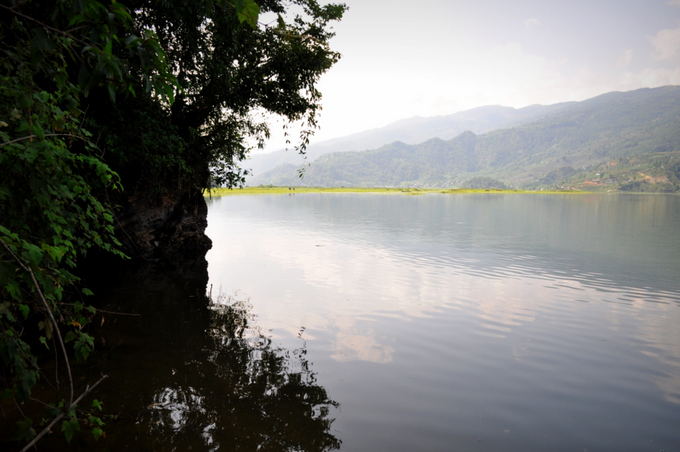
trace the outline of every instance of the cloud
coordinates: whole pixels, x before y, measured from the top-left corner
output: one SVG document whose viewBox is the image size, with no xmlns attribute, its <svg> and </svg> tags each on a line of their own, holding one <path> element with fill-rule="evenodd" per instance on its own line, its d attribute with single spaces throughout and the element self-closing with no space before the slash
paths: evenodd
<svg viewBox="0 0 680 452">
<path fill-rule="evenodd" d="M 668 85 L 680 85 L 680 67 L 674 68 L 646 68 L 634 73 L 626 73 L 622 75 L 619 85 L 621 90 L 628 90 L 643 86 L 646 87 L 652 87 Z"/>
<path fill-rule="evenodd" d="M 531 28 L 540 26 L 542 23 L 539 19 L 534 17 L 529 17 L 531 18 L 527 18 L 524 22 L 524 26 L 527 28 Z M 680 1 L 680 0 L 672 0 L 675 1 Z"/>
<path fill-rule="evenodd" d="M 664 29 L 659 31 L 649 39 L 654 49 L 655 55 L 654 55 L 657 60 L 665 60 L 663 61 L 673 60 L 680 55 L 680 27 L 672 29 Z M 680 0 L 672 0 L 676 1 L 680 4 Z"/>
<path fill-rule="evenodd" d="M 630 65 L 633 59 L 633 50 L 631 49 L 626 49 L 619 57 L 617 61 L 617 66 L 623 68 L 624 68 Z"/>
</svg>

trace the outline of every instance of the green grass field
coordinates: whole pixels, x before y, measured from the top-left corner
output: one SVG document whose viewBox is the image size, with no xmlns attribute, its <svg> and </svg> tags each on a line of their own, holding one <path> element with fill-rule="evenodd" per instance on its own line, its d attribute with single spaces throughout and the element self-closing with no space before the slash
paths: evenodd
<svg viewBox="0 0 680 452">
<path fill-rule="evenodd" d="M 437 193 L 444 194 L 560 194 L 579 194 L 588 192 L 572 191 L 541 191 L 519 190 L 475 189 L 448 189 L 426 188 L 374 188 L 352 187 L 337 187 L 333 188 L 325 187 L 272 187 L 248 187 L 239 189 L 215 188 L 204 192 L 204 197 L 215 197 L 239 195 L 276 194 L 326 193 L 363 193 L 386 194 L 403 194 L 414 195 L 433 194 Z"/>
</svg>

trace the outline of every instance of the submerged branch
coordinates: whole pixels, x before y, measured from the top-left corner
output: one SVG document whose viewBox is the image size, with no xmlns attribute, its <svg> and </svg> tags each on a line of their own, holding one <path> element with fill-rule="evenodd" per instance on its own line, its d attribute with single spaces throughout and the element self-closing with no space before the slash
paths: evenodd
<svg viewBox="0 0 680 452">
<path fill-rule="evenodd" d="M 142 317 L 141 316 L 143 315 L 138 313 L 133 313 L 123 312 L 113 311 L 96 308 L 94 308 L 96 312 L 101 313 L 113 315 Z M 71 306 L 75 305 L 75 303 L 69 303 L 61 302 L 63 303 L 59 303 L 59 304 Z"/>
</svg>

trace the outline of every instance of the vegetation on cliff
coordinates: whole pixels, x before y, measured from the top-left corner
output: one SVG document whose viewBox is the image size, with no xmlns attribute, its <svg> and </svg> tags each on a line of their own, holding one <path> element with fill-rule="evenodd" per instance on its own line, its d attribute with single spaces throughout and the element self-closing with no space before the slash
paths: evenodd
<svg viewBox="0 0 680 452">
<path fill-rule="evenodd" d="M 2 45 L 0 64 L 0 334 L 0 397 L 8 423 L 16 415 L 20 420 L 15 440 L 33 442 L 50 429 L 62 431 L 67 439 L 86 426 L 95 437 L 104 434 L 96 400 L 91 414 L 84 410 L 79 394 L 87 396 L 92 387 L 77 387 L 71 364 L 87 359 L 95 344 L 87 326 L 96 309 L 86 301 L 92 293 L 79 282 L 84 257 L 105 253 L 116 256 L 148 256 L 150 247 L 169 247 L 187 224 L 181 217 L 205 214 L 201 191 L 212 183 L 234 186 L 244 181 L 238 162 L 248 154 L 250 143 L 261 144 L 269 132 L 261 112 L 269 112 L 304 124 L 299 146 L 302 151 L 315 127 L 321 96 L 315 85 L 318 79 L 340 56 L 329 48 L 330 24 L 343 16 L 344 5 L 319 5 L 316 0 L 252 0 L 188 2 L 114 1 L 1 1 L 0 38 Z M 38 380 L 55 388 L 49 399 L 34 403 L 32 392 Z M 145 223 L 134 221 L 143 209 L 161 204 L 163 212 Z M 60 364 L 50 377 L 40 367 L 47 356 Z M 195 220 L 195 235 L 202 238 L 204 219 Z"/>
</svg>

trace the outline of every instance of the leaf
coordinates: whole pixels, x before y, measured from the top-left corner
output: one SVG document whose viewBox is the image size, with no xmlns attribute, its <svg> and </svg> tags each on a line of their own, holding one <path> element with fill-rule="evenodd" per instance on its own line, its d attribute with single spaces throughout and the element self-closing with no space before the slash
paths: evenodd
<svg viewBox="0 0 680 452">
<path fill-rule="evenodd" d="M 235 6 L 238 19 L 241 23 L 245 22 L 254 28 L 257 26 L 257 21 L 260 11 L 259 5 L 253 0 L 235 0 Z"/>
<path fill-rule="evenodd" d="M 29 261 L 29 263 L 35 266 L 38 266 L 42 260 L 43 254 L 42 250 L 37 246 L 30 243 L 24 242 L 23 247 L 25 251 L 23 254 L 24 258 Z"/>
<path fill-rule="evenodd" d="M 10 281 L 5 287 L 5 289 L 10 296 L 15 300 L 19 301 L 21 297 L 21 291 L 19 285 L 17 281 Z"/>
<path fill-rule="evenodd" d="M 132 35 L 128 35 L 124 41 L 126 47 L 132 47 L 138 45 L 140 40 L 138 36 L 131 34 Z"/>
<path fill-rule="evenodd" d="M 112 103 L 115 103 L 116 99 L 116 93 L 114 87 L 110 82 L 108 85 L 107 83 L 107 91 L 109 95 L 109 97 Z"/>
<path fill-rule="evenodd" d="M 33 438 L 36 434 L 36 433 L 32 426 L 32 420 L 27 418 L 20 420 L 16 422 L 17 428 L 17 439 L 27 441 Z"/>
<path fill-rule="evenodd" d="M 43 324 L 43 328 L 45 332 L 45 337 L 46 335 L 47 339 L 52 339 L 54 330 L 53 324 L 50 322 L 44 322 Z"/>
<path fill-rule="evenodd" d="M 109 39 L 107 39 L 104 46 L 103 51 L 104 55 L 108 56 L 109 58 L 112 54 L 112 41 Z"/>
<path fill-rule="evenodd" d="M 70 419 L 64 421 L 62 424 L 61 430 L 64 434 L 66 441 L 70 443 L 75 434 L 80 430 L 80 427 L 77 418 L 73 417 L 68 418 Z"/>
<path fill-rule="evenodd" d="M 93 428 L 92 428 L 91 432 L 95 440 L 97 440 L 101 437 L 105 436 L 104 431 L 99 427 L 95 427 Z"/>
<path fill-rule="evenodd" d="M 77 336 L 75 332 L 73 331 L 68 331 L 65 336 L 64 338 L 64 342 L 67 343 L 71 342 L 76 339 Z"/>
<path fill-rule="evenodd" d="M 44 246 L 45 249 L 50 256 L 55 262 L 59 263 L 68 250 L 68 248 L 63 246 Z M 55 229 L 55 232 L 58 232 L 59 227 L 57 226 L 53 228 Z"/>
<path fill-rule="evenodd" d="M 91 404 L 92 408 L 93 408 L 99 411 L 102 411 L 103 405 L 103 404 L 100 400 L 96 399 L 93 399 Z"/>
<path fill-rule="evenodd" d="M 76 356 L 79 360 L 84 361 L 90 354 L 94 348 L 94 338 L 86 333 L 79 332 L 79 336 L 74 344 L 74 348 Z"/>
<path fill-rule="evenodd" d="M 29 314 L 30 310 L 29 306 L 24 304 L 19 304 L 18 307 L 21 313 L 24 320 L 27 319 Z"/>
<path fill-rule="evenodd" d="M 10 322 L 14 322 L 17 320 L 16 319 L 12 313 L 8 308 L 9 303 L 3 303 L 3 304 L 0 308 L 0 313 L 4 314 L 4 315 Z M 8 331 L 9 334 L 12 331 Z"/>
<path fill-rule="evenodd" d="M 74 25 L 82 22 L 83 20 L 83 16 L 79 14 L 78 14 L 71 16 L 71 17 L 68 23 L 69 26 L 73 26 Z"/>
<path fill-rule="evenodd" d="M 97 426 L 101 427 L 105 425 L 104 421 L 99 417 L 94 415 L 90 415 L 89 414 L 88 419 L 89 424 L 93 426 Z"/>
</svg>

